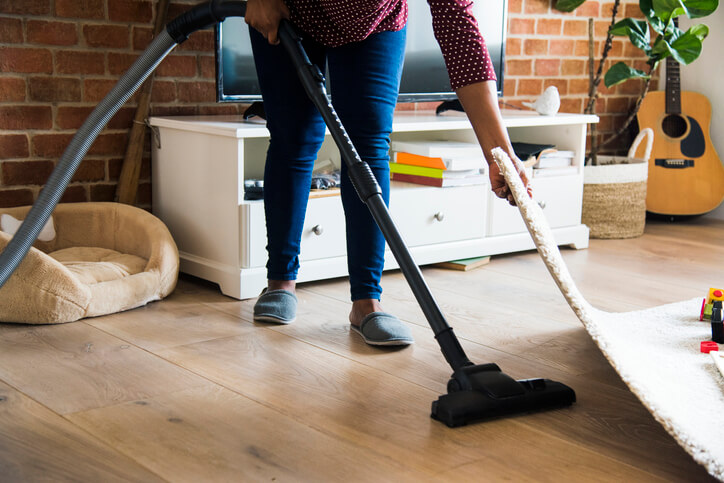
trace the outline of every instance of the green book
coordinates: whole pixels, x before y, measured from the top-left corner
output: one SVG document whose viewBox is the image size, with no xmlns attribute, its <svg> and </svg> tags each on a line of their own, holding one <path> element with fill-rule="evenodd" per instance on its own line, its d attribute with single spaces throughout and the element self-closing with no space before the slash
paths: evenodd
<svg viewBox="0 0 724 483">
<path fill-rule="evenodd" d="M 480 173 L 480 169 L 460 170 L 445 170 L 434 168 L 396 163 L 390 163 L 390 172 L 395 173 L 409 175 L 422 176 L 441 179 L 444 178 L 462 178 L 477 175 Z"/>
</svg>

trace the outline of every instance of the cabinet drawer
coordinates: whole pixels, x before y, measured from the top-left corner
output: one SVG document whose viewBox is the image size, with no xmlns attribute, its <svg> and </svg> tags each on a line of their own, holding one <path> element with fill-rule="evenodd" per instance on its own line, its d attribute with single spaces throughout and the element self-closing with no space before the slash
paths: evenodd
<svg viewBox="0 0 724 483">
<path fill-rule="evenodd" d="M 309 199 L 301 240 L 300 261 L 341 256 L 346 254 L 344 215 L 339 195 L 331 197 Z M 241 244 L 241 264 L 243 268 L 248 268 L 265 266 L 267 261 L 266 242 L 266 228 L 263 201 L 241 204 L 240 222 L 241 230 L 240 236 Z"/>
<path fill-rule="evenodd" d="M 542 208 L 548 222 L 552 228 L 571 226 L 580 224 L 581 217 L 582 187 L 580 176 L 563 176 L 557 177 L 533 179 L 532 182 L 534 198 Z M 488 235 L 493 236 L 525 232 L 526 228 L 519 211 L 517 207 L 510 206 L 507 201 L 498 198 L 490 191 L 490 213 L 488 227 Z"/>
<path fill-rule="evenodd" d="M 410 246 L 417 246 L 478 238 L 485 236 L 485 215 L 487 208 L 487 185 L 479 185 L 443 188 L 421 187 L 405 183 L 395 183 L 396 188 L 392 190 L 390 203 L 392 216 L 406 243 Z"/>
</svg>

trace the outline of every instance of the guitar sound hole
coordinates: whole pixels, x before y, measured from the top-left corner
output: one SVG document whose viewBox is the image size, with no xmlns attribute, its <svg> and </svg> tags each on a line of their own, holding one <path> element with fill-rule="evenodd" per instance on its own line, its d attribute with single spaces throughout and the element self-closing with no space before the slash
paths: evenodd
<svg viewBox="0 0 724 483">
<path fill-rule="evenodd" d="M 677 138 L 682 137 L 685 133 L 687 128 L 687 124 L 683 117 L 679 115 L 672 114 L 666 116 L 663 121 L 662 125 L 662 129 L 664 133 L 668 136 L 672 138 Z"/>
</svg>

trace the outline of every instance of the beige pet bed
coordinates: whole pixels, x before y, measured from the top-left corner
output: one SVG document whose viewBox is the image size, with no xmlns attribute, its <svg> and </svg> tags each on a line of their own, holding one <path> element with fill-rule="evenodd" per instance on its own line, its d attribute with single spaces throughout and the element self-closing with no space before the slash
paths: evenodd
<svg viewBox="0 0 724 483">
<path fill-rule="evenodd" d="M 144 210 L 120 203 L 71 203 L 59 204 L 29 253 L 0 291 L 0 321 L 39 324 L 61 323 L 128 310 L 165 297 L 173 291 L 177 280 L 179 263 L 178 250 L 167 228 L 160 220 Z M 30 207 L 0 208 L 0 250 L 4 249 Z"/>
</svg>

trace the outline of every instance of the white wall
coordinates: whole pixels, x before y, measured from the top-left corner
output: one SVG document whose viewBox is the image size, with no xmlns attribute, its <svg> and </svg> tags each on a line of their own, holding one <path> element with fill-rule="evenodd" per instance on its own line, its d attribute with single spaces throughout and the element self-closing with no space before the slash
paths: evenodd
<svg viewBox="0 0 724 483">
<path fill-rule="evenodd" d="M 694 91 L 707 95 L 712 105 L 712 121 L 710 134 L 714 145 L 720 159 L 724 159 L 724 91 L 721 87 L 724 77 L 724 55 L 721 50 L 724 45 L 724 7 L 720 5 L 716 11 L 708 17 L 691 20 L 685 17 L 680 17 L 680 28 L 687 29 L 693 24 L 704 23 L 709 27 L 709 36 L 705 39 L 702 54 L 697 60 L 688 66 L 681 66 L 681 80 L 682 90 Z M 724 220 L 724 203 L 706 216 Z"/>
</svg>

